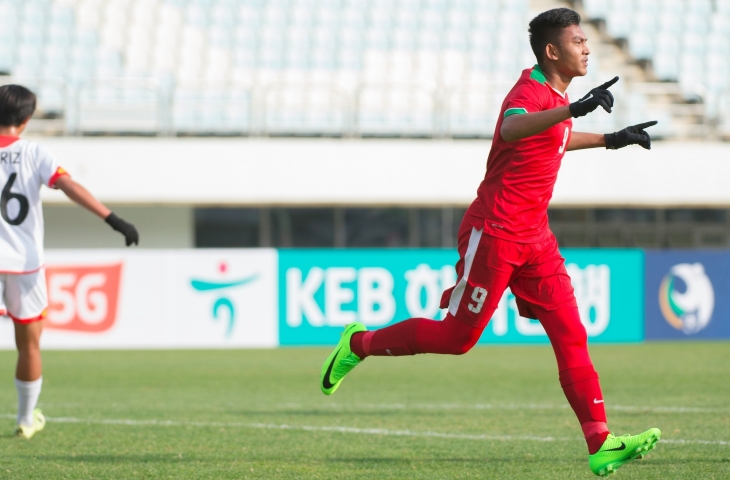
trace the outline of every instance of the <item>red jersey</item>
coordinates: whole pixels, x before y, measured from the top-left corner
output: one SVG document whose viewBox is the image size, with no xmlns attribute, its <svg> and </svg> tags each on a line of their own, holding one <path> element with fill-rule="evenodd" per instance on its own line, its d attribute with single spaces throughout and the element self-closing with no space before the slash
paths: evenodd
<svg viewBox="0 0 730 480">
<path fill-rule="evenodd" d="M 503 119 L 511 115 L 532 113 L 569 105 L 568 96 L 550 87 L 540 66 L 536 65 L 532 68 L 524 70 L 520 78 L 505 99 L 502 105 L 487 163 L 486 175 L 478 190 L 478 197 L 469 208 L 466 214 L 471 225 L 489 235 L 507 240 L 523 243 L 536 243 L 546 240 L 550 235 L 547 216 L 547 210 L 553 191 L 560 165 L 570 139 L 572 124 L 571 118 L 559 123 L 536 135 L 514 142 L 505 142 L 500 133 Z"/>
</svg>

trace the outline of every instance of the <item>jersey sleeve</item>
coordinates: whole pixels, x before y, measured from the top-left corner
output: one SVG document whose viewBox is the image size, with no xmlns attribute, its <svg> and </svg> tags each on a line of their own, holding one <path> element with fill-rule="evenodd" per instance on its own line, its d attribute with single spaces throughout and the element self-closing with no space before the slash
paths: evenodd
<svg viewBox="0 0 730 480">
<path fill-rule="evenodd" d="M 37 172 L 41 183 L 53 188 L 59 177 L 66 175 L 69 173 L 61 167 L 56 157 L 49 150 L 38 144 L 36 152 L 36 158 Z"/>
<path fill-rule="evenodd" d="M 504 117 L 517 114 L 535 113 L 544 110 L 546 105 L 545 98 L 545 90 L 544 86 L 535 81 L 531 80 L 521 84 L 511 92 L 505 103 Z"/>
</svg>

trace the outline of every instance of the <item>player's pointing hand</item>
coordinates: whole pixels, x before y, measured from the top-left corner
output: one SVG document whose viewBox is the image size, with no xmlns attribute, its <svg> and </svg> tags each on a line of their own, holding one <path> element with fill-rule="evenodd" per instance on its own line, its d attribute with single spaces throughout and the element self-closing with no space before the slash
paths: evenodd
<svg viewBox="0 0 730 480">
<path fill-rule="evenodd" d="M 105 222 L 111 226 L 114 230 L 124 234 L 126 246 L 130 246 L 133 244 L 138 245 L 139 239 L 139 235 L 135 227 L 112 212 L 105 218 Z"/>
<path fill-rule="evenodd" d="M 593 89 L 586 95 L 576 102 L 572 103 L 569 107 L 571 115 L 575 118 L 584 116 L 589 113 L 595 110 L 600 106 L 607 112 L 611 113 L 614 102 L 614 98 L 612 94 L 608 89 L 618 81 L 620 77 L 616 77 Z"/>
<path fill-rule="evenodd" d="M 630 126 L 617 132 L 609 134 L 605 134 L 606 148 L 614 150 L 631 145 L 637 144 L 647 150 L 651 149 L 651 139 L 649 135 L 645 130 L 647 128 L 656 125 L 659 121 L 650 121 L 641 124 Z"/>
</svg>

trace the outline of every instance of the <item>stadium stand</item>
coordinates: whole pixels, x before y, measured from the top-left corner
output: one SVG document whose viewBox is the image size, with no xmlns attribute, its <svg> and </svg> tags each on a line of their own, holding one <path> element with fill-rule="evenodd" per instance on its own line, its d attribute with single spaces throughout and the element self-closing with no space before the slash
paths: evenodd
<svg viewBox="0 0 730 480">
<path fill-rule="evenodd" d="M 667 89 L 667 92 L 680 93 L 688 100 L 701 104 L 706 108 L 706 112 L 688 105 L 684 113 L 704 116 L 710 121 L 719 123 L 718 134 L 726 136 L 730 126 L 730 111 L 727 107 L 728 81 L 730 42 L 728 31 L 730 24 L 730 2 L 726 0 L 608 0 L 583 0 L 585 11 L 590 18 L 604 20 L 607 33 L 615 39 L 624 39 L 633 58 L 640 61 L 646 61 L 655 80 L 666 82 L 678 82 L 680 90 Z M 697 133 L 705 133 L 701 127 Z"/>
<path fill-rule="evenodd" d="M 557 3 L 522 0 L 0 0 L 0 71 L 37 89 L 41 101 L 39 129 L 67 133 L 107 133 L 470 137 L 491 137 L 501 100 L 522 69 L 535 63 L 525 34 L 531 14 Z M 727 1 L 692 0 L 692 15 L 683 15 L 687 1 L 586 0 L 570 4 L 603 29 L 585 23 L 594 48 L 588 76 L 573 84 L 569 92 L 574 98 L 617 73 L 624 79 L 614 89 L 621 94 L 616 115 L 590 116 L 575 123 L 584 130 L 603 131 L 651 117 L 661 121 L 657 134 L 669 137 L 707 135 L 708 116 L 730 117 L 730 109 L 704 108 L 710 100 L 717 106 L 724 90 L 727 36 L 722 30 L 730 11 Z M 655 77 L 665 83 L 648 83 L 645 69 L 635 67 L 634 60 L 651 60 Z M 619 39 L 628 39 L 628 53 L 616 46 Z M 678 60 L 674 52 L 680 44 L 682 53 Z M 711 27 L 710 38 L 700 32 Z"/>
</svg>

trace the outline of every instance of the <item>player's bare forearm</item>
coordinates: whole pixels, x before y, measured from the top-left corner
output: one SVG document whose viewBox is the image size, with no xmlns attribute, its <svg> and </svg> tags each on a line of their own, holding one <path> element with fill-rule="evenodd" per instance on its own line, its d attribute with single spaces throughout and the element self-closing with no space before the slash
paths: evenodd
<svg viewBox="0 0 730 480">
<path fill-rule="evenodd" d="M 105 220 L 111 214 L 111 210 L 105 206 L 98 200 L 84 187 L 75 181 L 70 176 L 66 175 L 57 179 L 54 186 L 63 191 L 69 199 Z"/>
<path fill-rule="evenodd" d="M 514 142 L 537 134 L 559 123 L 571 118 L 571 113 L 569 107 L 565 106 L 539 112 L 511 115 L 503 119 L 500 133 L 503 139 L 508 142 Z"/>
<path fill-rule="evenodd" d="M 569 151 L 592 148 L 602 148 L 606 146 L 604 134 L 600 134 L 580 132 L 572 132 L 570 140 L 567 146 L 567 150 Z"/>
</svg>

